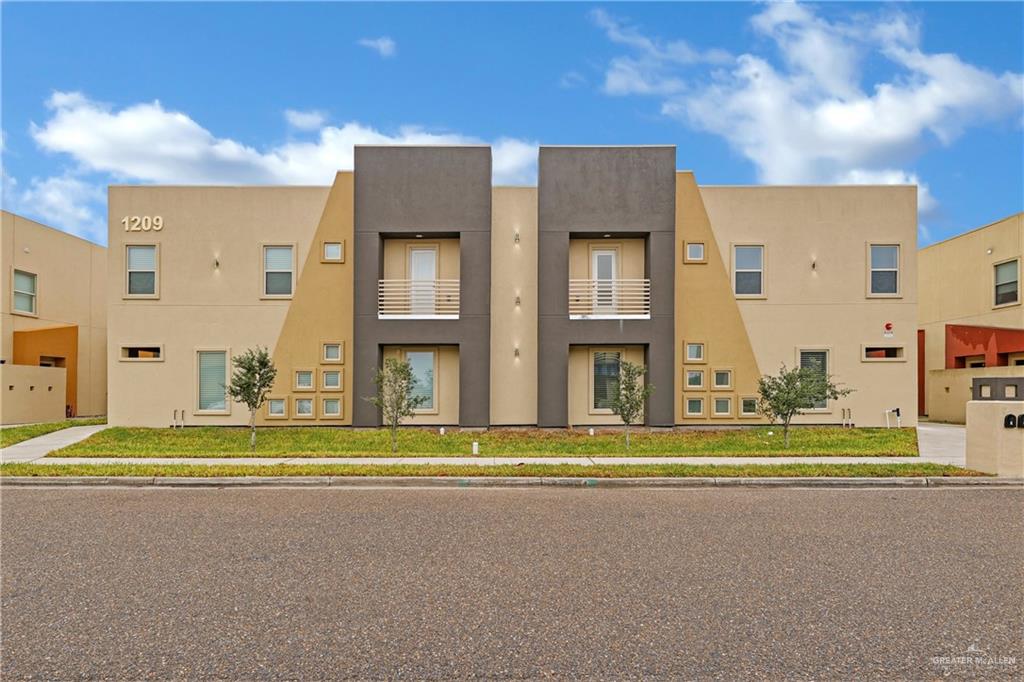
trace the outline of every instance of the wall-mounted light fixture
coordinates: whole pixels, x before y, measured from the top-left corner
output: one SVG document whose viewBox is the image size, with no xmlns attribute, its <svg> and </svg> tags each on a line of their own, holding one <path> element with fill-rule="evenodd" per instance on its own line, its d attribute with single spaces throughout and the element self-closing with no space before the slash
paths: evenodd
<svg viewBox="0 0 1024 682">
<path fill-rule="evenodd" d="M 520 350 L 518 346 L 517 345 L 514 349 L 514 356 L 517 358 L 521 357 L 520 356 Z"/>
<path fill-rule="evenodd" d="M 519 244 L 520 242 L 520 233 L 517 229 L 514 233 L 514 243 Z"/>
<path fill-rule="evenodd" d="M 521 304 L 521 297 L 518 295 L 516 295 L 515 300 L 515 304 L 518 308 Z"/>
<path fill-rule="evenodd" d="M 219 258 L 217 257 L 215 257 L 215 269 L 219 269 Z"/>
<path fill-rule="evenodd" d="M 816 270 L 816 260 L 812 259 L 812 266 L 811 264 L 812 270 Z"/>
<path fill-rule="evenodd" d="M 988 254 L 986 255 L 990 255 L 993 253 L 993 249 L 992 248 L 988 248 L 986 253 Z"/>
<path fill-rule="evenodd" d="M 603 237 L 606 238 L 610 238 L 611 236 L 611 234 L 604 234 Z"/>
<path fill-rule="evenodd" d="M 423 237 L 423 234 L 415 234 L 415 238 L 420 239 L 424 238 Z"/>
</svg>

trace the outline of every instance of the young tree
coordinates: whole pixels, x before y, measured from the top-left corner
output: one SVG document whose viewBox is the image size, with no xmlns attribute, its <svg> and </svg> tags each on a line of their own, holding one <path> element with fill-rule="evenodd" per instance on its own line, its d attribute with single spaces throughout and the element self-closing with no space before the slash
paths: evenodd
<svg viewBox="0 0 1024 682">
<path fill-rule="evenodd" d="M 377 395 L 365 398 L 381 410 L 383 423 L 389 427 L 391 436 L 392 452 L 397 452 L 397 430 L 402 420 L 413 415 L 416 408 L 429 399 L 426 395 L 414 395 L 414 390 L 417 380 L 408 361 L 391 358 L 386 358 L 382 368 L 375 371 L 374 382 L 377 387 Z"/>
<path fill-rule="evenodd" d="M 266 348 L 257 347 L 232 358 L 234 368 L 230 384 L 227 388 L 228 395 L 235 401 L 245 404 L 250 409 L 250 448 L 255 451 L 256 437 L 256 414 L 264 403 L 276 377 L 277 371 Z"/>
<path fill-rule="evenodd" d="M 620 417 L 624 424 L 625 441 L 626 449 L 630 449 L 630 426 L 641 418 L 647 399 L 653 391 L 654 387 L 644 382 L 646 367 L 642 365 L 622 361 L 619 366 L 619 383 L 617 392 L 612 401 L 611 408 L 612 412 Z"/>
<path fill-rule="evenodd" d="M 835 400 L 851 393 L 853 389 L 843 388 L 833 382 L 832 377 L 817 369 L 806 367 L 796 367 L 788 370 L 784 363 L 777 375 L 766 375 L 760 378 L 758 384 L 758 412 L 769 419 L 774 423 L 781 422 L 784 436 L 784 448 L 789 446 L 789 429 L 792 418 L 828 400 Z"/>
</svg>

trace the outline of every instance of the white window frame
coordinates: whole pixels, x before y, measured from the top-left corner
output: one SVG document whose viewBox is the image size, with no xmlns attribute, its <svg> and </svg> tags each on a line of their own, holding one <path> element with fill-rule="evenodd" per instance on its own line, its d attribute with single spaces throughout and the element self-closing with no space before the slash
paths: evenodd
<svg viewBox="0 0 1024 682">
<path fill-rule="evenodd" d="M 330 341 L 322 344 L 321 364 L 344 364 L 344 342 L 338 341 Z M 339 357 L 336 359 L 327 358 L 327 348 L 331 346 L 337 346 L 339 351 Z"/>
<path fill-rule="evenodd" d="M 684 394 L 683 399 L 683 414 L 684 418 L 704 418 L 706 413 L 707 399 L 705 395 L 688 395 Z M 691 400 L 695 400 L 700 401 L 701 408 L 700 412 L 691 412 L 689 408 Z"/>
<path fill-rule="evenodd" d="M 711 402 L 712 418 L 733 418 L 733 397 L 730 395 L 725 395 L 717 394 L 710 397 Z M 727 412 L 718 412 L 718 402 L 723 400 L 727 401 L 729 406 Z"/>
<path fill-rule="evenodd" d="M 684 341 L 683 352 L 683 360 L 684 364 L 707 364 L 707 345 L 702 341 L 694 341 Z M 698 359 L 691 359 L 689 356 L 689 346 L 700 346 L 701 350 L 701 357 Z"/>
<path fill-rule="evenodd" d="M 902 293 L 903 274 L 902 269 L 902 259 L 903 251 L 902 244 L 898 242 L 868 242 L 866 248 L 867 271 L 866 294 L 867 298 L 902 298 Z M 874 268 L 872 262 L 872 256 L 871 252 L 873 247 L 896 247 L 897 253 L 896 268 Z M 896 293 L 876 293 L 872 291 L 872 274 L 875 272 L 896 272 Z"/>
<path fill-rule="evenodd" d="M 261 298 L 268 300 L 285 300 L 292 299 L 295 293 L 296 285 L 296 253 L 297 249 L 295 243 L 262 243 L 259 248 L 261 281 L 260 286 Z M 266 250 L 269 248 L 289 248 L 291 251 L 291 262 L 289 270 L 278 269 L 268 270 L 266 267 Z M 267 276 L 268 273 L 280 273 L 283 272 L 289 272 L 291 276 L 290 294 L 268 294 L 266 290 Z"/>
<path fill-rule="evenodd" d="M 742 418 L 758 417 L 757 408 L 757 396 L 746 395 L 738 397 L 737 403 L 738 411 L 738 416 Z M 750 400 L 754 400 L 754 410 L 750 412 L 744 411 L 744 402 Z"/>
<path fill-rule="evenodd" d="M 315 392 L 317 385 L 317 371 L 312 368 L 299 367 L 301 368 L 293 368 L 293 392 Z M 310 386 L 301 386 L 299 382 L 299 373 L 308 373 L 310 376 Z"/>
<path fill-rule="evenodd" d="M 1020 260 L 1019 256 L 992 263 L 992 309 L 999 309 L 1008 307 L 1021 305 L 1020 275 L 1021 275 Z M 996 303 L 996 271 L 998 267 L 1015 261 L 1017 265 L 1016 270 L 1017 296 L 1016 301 L 999 304 Z"/>
<path fill-rule="evenodd" d="M 194 378 L 193 415 L 199 416 L 206 415 L 231 415 L 232 401 L 227 394 L 227 390 L 232 372 L 232 359 L 230 348 L 225 346 L 202 346 L 193 348 Z M 201 352 L 223 352 L 225 356 L 225 374 L 224 378 L 225 394 L 225 408 L 221 410 L 200 409 L 200 366 L 199 357 Z"/>
<path fill-rule="evenodd" d="M 762 242 L 737 242 L 731 244 L 731 287 L 735 298 L 740 299 L 748 299 L 755 300 L 767 298 L 767 281 L 766 277 L 767 265 L 767 250 L 766 245 Z M 759 247 L 761 250 L 761 269 L 737 268 L 737 259 L 736 254 L 737 248 L 748 248 L 751 247 Z M 741 294 L 736 292 L 736 273 L 758 272 L 760 275 L 760 292 L 756 294 Z"/>
<path fill-rule="evenodd" d="M 293 397 L 294 405 L 293 419 L 309 419 L 311 420 L 316 418 L 317 409 L 315 396 L 312 395 L 297 396 Z M 301 414 L 298 407 L 299 403 L 303 401 L 308 401 L 310 404 L 310 414 Z"/>
<path fill-rule="evenodd" d="M 695 242 L 686 241 L 684 244 L 684 263 L 701 264 L 707 263 L 707 246 L 705 242 L 701 241 L 693 241 Z M 690 249 L 691 246 L 699 246 L 701 253 L 699 257 L 695 257 L 691 256 Z"/>
<path fill-rule="evenodd" d="M 734 381 L 734 373 L 732 367 L 716 367 L 711 370 L 711 389 L 720 391 L 733 389 Z M 724 372 L 728 374 L 729 382 L 723 385 L 717 383 L 717 373 Z"/>
<path fill-rule="evenodd" d="M 136 243 L 125 243 L 123 251 L 125 270 L 123 296 L 124 299 L 134 299 L 151 300 L 160 298 L 160 271 L 161 251 L 160 244 L 156 243 Z M 129 284 L 131 272 L 152 272 L 149 270 L 129 270 L 129 252 L 131 248 L 137 248 L 139 247 L 152 247 L 154 251 L 154 286 L 153 293 L 149 294 L 131 294 Z"/>
<path fill-rule="evenodd" d="M 826 365 L 825 369 L 826 375 L 831 375 L 832 361 L 832 348 L 828 346 L 799 346 L 796 350 L 796 367 L 802 367 L 801 356 L 803 352 L 824 352 L 826 355 Z M 802 411 L 807 414 L 830 414 L 833 410 L 832 400 L 826 400 L 826 407 L 818 408 L 810 408 Z"/>
<path fill-rule="evenodd" d="M 321 370 L 320 385 L 320 390 L 326 392 L 342 392 L 344 385 L 344 368 L 331 368 Z M 338 377 L 338 386 L 329 386 L 327 382 L 327 374 L 337 373 Z"/>
<path fill-rule="evenodd" d="M 344 240 L 325 240 L 320 243 L 321 257 L 321 263 L 345 263 L 345 244 Z M 327 247 L 331 245 L 338 245 L 340 250 L 340 254 L 338 258 L 330 258 L 327 254 Z"/>
<path fill-rule="evenodd" d="M 400 349 L 401 357 L 404 361 L 408 362 L 408 353 L 413 352 L 431 352 L 433 356 L 432 402 L 433 407 L 425 408 L 417 408 L 413 414 L 436 415 L 440 413 L 440 388 L 440 374 L 439 370 L 440 358 L 440 352 L 438 347 L 408 347 Z"/>
<path fill-rule="evenodd" d="M 268 396 L 267 400 L 266 419 L 275 419 L 277 420 L 288 419 L 289 409 L 289 401 L 287 396 L 279 395 Z M 273 414 L 270 406 L 272 401 L 280 401 L 283 406 L 283 414 Z"/>
<path fill-rule="evenodd" d="M 39 278 L 37 273 L 19 268 L 13 268 L 11 275 L 11 287 L 12 291 L 11 306 L 11 310 L 12 314 L 30 317 L 38 317 Z M 17 289 L 15 285 L 16 277 L 18 273 L 32 277 L 34 287 L 34 292 L 29 292 Z M 32 307 L 32 311 L 24 311 L 15 307 L 15 295 L 20 294 L 31 296 Z"/>
<path fill-rule="evenodd" d="M 339 419 L 343 417 L 344 407 L 343 398 L 340 396 L 331 396 L 321 398 L 321 418 L 326 419 Z M 328 412 L 326 407 L 327 401 L 336 401 L 338 405 L 338 412 Z"/>
<path fill-rule="evenodd" d="M 588 382 L 589 386 L 588 397 L 588 414 L 595 415 L 609 415 L 613 413 L 610 408 L 599 408 L 595 407 L 595 397 L 594 393 L 595 387 L 594 376 L 596 353 L 617 353 L 619 357 L 620 370 L 622 363 L 626 361 L 625 349 L 618 347 L 592 347 L 588 349 Z"/>
<path fill-rule="evenodd" d="M 686 368 L 684 371 L 684 390 L 703 390 L 705 387 L 705 368 Z M 689 382 L 690 374 L 692 373 L 699 374 L 701 379 L 700 383 L 695 385 Z"/>
</svg>

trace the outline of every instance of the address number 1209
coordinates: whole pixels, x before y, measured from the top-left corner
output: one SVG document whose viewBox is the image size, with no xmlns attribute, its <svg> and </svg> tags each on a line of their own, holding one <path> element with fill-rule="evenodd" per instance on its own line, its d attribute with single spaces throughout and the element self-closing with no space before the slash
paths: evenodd
<svg viewBox="0 0 1024 682">
<path fill-rule="evenodd" d="M 124 216 L 121 221 L 125 231 L 131 232 L 142 231 L 159 231 L 163 229 L 163 220 L 162 216 Z"/>
</svg>

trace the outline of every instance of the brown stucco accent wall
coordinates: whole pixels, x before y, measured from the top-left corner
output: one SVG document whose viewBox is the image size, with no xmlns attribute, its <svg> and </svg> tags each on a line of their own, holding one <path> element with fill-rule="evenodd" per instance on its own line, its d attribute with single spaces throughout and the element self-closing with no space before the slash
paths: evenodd
<svg viewBox="0 0 1024 682">
<path fill-rule="evenodd" d="M 341 242 L 346 252 L 353 242 L 353 172 L 339 172 L 328 196 L 304 263 L 300 268 L 293 297 L 273 351 L 273 358 L 279 373 L 271 395 L 289 399 L 288 420 L 268 419 L 265 408 L 259 416 L 260 423 L 282 424 L 289 422 L 309 424 L 310 419 L 294 419 L 294 398 L 300 394 L 292 392 L 294 372 L 299 369 L 316 371 L 317 392 L 301 393 L 302 397 L 315 397 L 315 423 L 335 424 L 352 424 L 352 387 L 351 356 L 353 344 L 353 266 L 350 254 L 344 253 L 344 262 L 322 262 L 323 242 Z M 324 391 L 322 384 L 323 370 L 341 370 L 343 391 Z M 324 398 L 341 398 L 343 406 L 341 418 L 323 417 L 322 402 Z M 342 363 L 323 362 L 323 347 L 324 343 L 342 343 Z"/>
<path fill-rule="evenodd" d="M 678 389 L 674 394 L 676 423 L 710 422 L 711 401 L 715 397 L 732 397 L 732 417 L 714 418 L 714 422 L 755 422 L 759 420 L 739 416 L 739 399 L 756 395 L 760 371 L 731 286 L 731 280 L 692 172 L 678 172 L 676 176 L 676 217 L 675 272 L 677 296 L 675 306 L 675 373 Z M 733 388 L 727 391 L 711 390 L 713 369 L 732 369 Z M 683 396 L 704 398 L 704 416 L 688 419 L 683 412 Z M 704 343 L 705 362 L 700 363 L 684 363 L 684 345 L 688 342 Z M 686 242 L 704 243 L 705 249 L 705 262 L 684 263 L 684 246 Z M 690 370 L 704 370 L 703 389 L 691 390 L 685 384 L 685 371 Z"/>
</svg>

